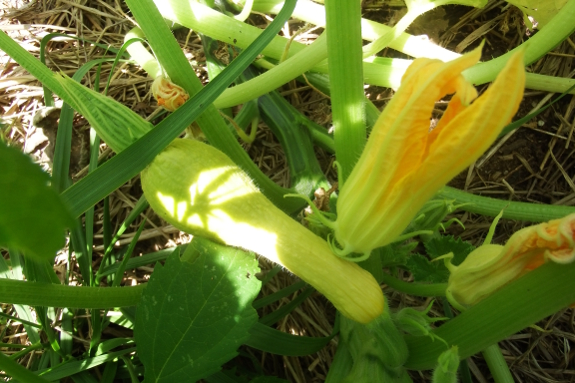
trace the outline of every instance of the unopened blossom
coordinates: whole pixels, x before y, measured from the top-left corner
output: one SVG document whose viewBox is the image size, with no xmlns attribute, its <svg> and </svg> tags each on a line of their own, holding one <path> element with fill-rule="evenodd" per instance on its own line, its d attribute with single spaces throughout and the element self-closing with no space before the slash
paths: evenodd
<svg viewBox="0 0 575 383">
<path fill-rule="evenodd" d="M 575 259 L 575 213 L 565 217 L 525 228 L 513 234 L 505 246 L 491 244 L 481 246 L 471 252 L 460 266 L 449 265 L 451 273 L 448 283 L 447 294 L 458 303 L 462 305 L 473 305 L 491 294 L 506 284 L 533 270 L 549 261 L 564 264 L 572 263 Z"/>
<path fill-rule="evenodd" d="M 157 99 L 158 105 L 163 106 L 167 110 L 172 112 L 184 104 L 189 98 L 188 93 L 181 87 L 175 84 L 169 79 L 159 75 L 154 81 L 151 88 L 153 96 Z"/>
<path fill-rule="evenodd" d="M 340 246 L 333 249 L 342 257 L 354 252 L 368 254 L 373 249 L 391 243 L 404 231 L 420 209 L 439 189 L 473 162 L 493 143 L 502 129 L 514 116 L 522 99 L 525 81 L 525 75 L 522 51 L 514 54 L 488 90 L 478 98 L 476 88 L 461 75 L 463 71 L 477 63 L 481 54 L 481 47 L 457 59 L 446 63 L 438 60 L 421 58 L 414 61 L 404 74 L 400 88 L 385 108 L 374 126 L 363 153 L 341 189 L 337 205 L 337 219 L 334 226 L 335 238 Z M 430 130 L 430 118 L 436 101 L 449 94 L 454 94 L 436 127 Z"/>
</svg>

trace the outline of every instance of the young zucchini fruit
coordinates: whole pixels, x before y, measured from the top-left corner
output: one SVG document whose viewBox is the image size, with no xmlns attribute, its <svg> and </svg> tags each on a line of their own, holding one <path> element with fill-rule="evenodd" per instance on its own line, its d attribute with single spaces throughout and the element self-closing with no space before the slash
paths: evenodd
<svg viewBox="0 0 575 383">
<path fill-rule="evenodd" d="M 280 264 L 313 286 L 328 298 L 344 316 L 361 323 L 369 323 L 384 311 L 384 297 L 380 287 L 372 275 L 354 263 L 342 259 L 334 255 L 326 241 L 312 233 L 273 205 L 255 186 L 249 177 L 222 152 L 206 144 L 194 140 L 176 139 L 141 173 L 142 186 L 147 200 L 159 216 L 180 230 L 254 252 Z"/>
</svg>

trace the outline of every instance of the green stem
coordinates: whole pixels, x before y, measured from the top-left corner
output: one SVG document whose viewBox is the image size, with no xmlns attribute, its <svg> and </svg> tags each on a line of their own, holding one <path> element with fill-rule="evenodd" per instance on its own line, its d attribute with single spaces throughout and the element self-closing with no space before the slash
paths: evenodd
<svg viewBox="0 0 575 383">
<path fill-rule="evenodd" d="M 21 304 L 33 306 L 60 307 L 98 309 L 132 306 L 137 305 L 140 299 L 142 293 L 145 288 L 145 284 L 132 287 L 97 287 L 71 286 L 6 279 L 0 279 L 0 299 L 2 303 L 15 304 Z"/>
<path fill-rule="evenodd" d="M 145 36 L 141 28 L 135 27 L 126 34 L 124 40 L 124 44 L 131 42 L 127 48 L 127 50 L 133 60 L 134 60 L 147 72 L 149 76 L 155 79 L 162 74 L 162 70 L 157 60 L 146 48 L 142 42 L 138 40 L 145 40 Z M 138 39 L 136 41 L 130 42 L 134 39 Z"/>
<path fill-rule="evenodd" d="M 513 383 L 515 382 L 512 376 L 506 361 L 505 360 L 498 344 L 494 344 L 481 351 L 487 363 L 489 369 L 494 379 L 495 383 Z"/>
<path fill-rule="evenodd" d="M 456 53 L 452 52 L 418 36 L 413 36 L 407 33 L 401 33 L 397 38 L 390 43 L 390 47 L 413 57 L 425 57 L 442 59 L 444 61 L 448 61 L 460 56 Z M 326 12 L 323 6 L 308 0 L 299 0 L 293 13 L 292 17 L 299 19 L 318 26 L 326 26 Z M 393 28 L 377 22 L 365 19 L 361 19 L 362 31 L 362 38 L 368 41 L 374 41 L 389 32 Z M 284 0 L 256 0 L 252 10 L 268 14 L 277 14 L 281 9 Z"/>
<path fill-rule="evenodd" d="M 463 73 L 466 78 L 471 82 L 477 84 L 482 84 L 492 81 L 505 65 L 510 57 L 519 49 L 525 49 L 525 64 L 528 65 L 534 62 L 554 48 L 572 34 L 575 29 L 575 0 L 569 0 L 545 27 L 520 46 L 495 59 L 478 64 Z M 561 89 L 556 87 L 553 91 L 562 93 L 570 87 L 569 83 L 574 84 L 575 80 L 559 79 L 565 87 Z M 528 74 L 526 81 L 526 88 L 536 89 L 531 79 L 533 75 Z M 540 80 L 543 76 L 539 75 Z"/>
<path fill-rule="evenodd" d="M 526 73 L 526 88 L 530 89 L 543 91 L 550 92 L 562 93 L 575 94 L 575 89 L 568 90 L 575 85 L 575 80 L 567 78 L 550 76 L 531 73 Z"/>
<path fill-rule="evenodd" d="M 244 6 L 241 11 L 240 14 L 234 16 L 234 18 L 243 22 L 244 21 L 248 18 L 252 11 L 254 0 L 246 0 Z"/>
<path fill-rule="evenodd" d="M 329 64 L 329 75 L 331 87 L 331 101 L 336 155 L 340 170 L 339 174 L 342 178 L 338 180 L 341 187 L 351 172 L 365 145 L 366 137 L 364 98 L 362 64 L 361 13 L 361 1 L 347 1 L 327 0 L 325 4 L 326 16 L 327 50 Z"/>
<path fill-rule="evenodd" d="M 140 382 L 140 381 L 132 363 L 129 358 L 123 355 L 119 357 L 125 364 L 131 379 L 132 383 L 136 383 Z"/>
<path fill-rule="evenodd" d="M 254 64 L 264 69 L 272 70 L 278 68 L 274 73 L 273 83 L 284 84 L 293 79 L 294 73 L 304 74 L 303 70 L 315 62 L 319 64 L 311 67 L 312 72 L 304 73 L 308 78 L 318 74 L 328 74 L 328 63 L 322 60 L 327 57 L 327 50 L 322 53 L 319 46 L 316 50 L 307 50 L 296 60 L 291 61 L 289 66 L 283 63 L 276 66 L 263 59 L 258 60 Z M 373 62 L 363 62 L 363 83 L 385 87 L 399 88 L 402 76 L 412 60 L 394 59 L 370 58 Z M 257 96 L 264 91 L 270 91 L 275 89 L 269 85 L 270 77 L 262 77 L 265 73 L 245 83 L 241 94 L 237 94 L 236 87 L 226 90 L 216 102 L 216 105 L 235 105 Z M 364 103 L 367 107 L 366 114 L 368 125 L 375 115 L 380 113 L 372 103 L 366 104 L 370 100 L 364 99 Z M 299 66 L 297 70 L 293 67 L 294 62 L 297 66 L 301 63 L 306 66 Z M 307 48 L 311 48 L 313 44 Z"/>
<path fill-rule="evenodd" d="M 216 108 L 224 108 L 234 106 L 243 103 L 248 100 L 259 97 L 276 89 L 314 67 L 327 57 L 327 46 L 325 36 L 322 34 L 310 45 L 303 50 L 297 53 L 268 71 L 251 80 L 245 82 L 223 92 L 214 103 Z"/>
<path fill-rule="evenodd" d="M 447 284 L 445 283 L 430 284 L 416 283 L 411 283 L 403 281 L 386 273 L 383 273 L 382 282 L 395 290 L 408 294 L 413 295 L 424 297 L 428 297 L 445 296 L 446 294 Z"/>
<path fill-rule="evenodd" d="M 415 20 L 418 17 L 422 14 L 431 10 L 439 6 L 450 4 L 459 3 L 458 1 L 446 0 L 437 0 L 433 2 L 420 2 L 422 3 L 413 2 L 408 8 L 408 12 L 401 18 L 399 22 L 388 31 L 363 48 L 363 57 L 367 58 L 376 54 L 391 44 L 394 40 L 398 39 Z M 479 6 L 480 2 L 474 5 Z"/>
<path fill-rule="evenodd" d="M 526 63 L 532 63 L 559 44 L 575 30 L 575 25 L 572 21 L 575 17 L 575 0 L 569 0 L 550 23 L 526 42 Z M 436 58 L 446 62 L 461 56 L 455 53 L 415 36 L 403 32 L 389 44 L 390 47 L 415 58 L 419 57 Z M 397 87 L 402 75 L 400 60 L 394 60 L 391 66 L 373 64 L 369 66 L 364 61 L 364 77 L 365 83 L 387 87 Z M 476 84 L 483 84 L 493 80 L 507 61 L 511 52 L 498 58 L 475 66 L 463 73 L 472 82 Z M 526 88 L 563 93 L 574 84 L 575 80 L 527 73 L 526 80 Z M 322 6 L 307 0 L 299 0 L 292 17 L 320 26 L 325 26 L 325 11 Z M 362 36 L 364 40 L 373 41 L 387 34 L 391 28 L 370 20 L 362 19 Z M 277 13 L 281 8 L 283 0 L 256 0 L 253 10 L 264 13 Z M 571 90 L 570 94 L 575 94 L 575 90 Z"/>
<path fill-rule="evenodd" d="M 455 200 L 454 204 L 458 205 L 464 204 L 460 209 L 470 212 L 488 216 L 495 217 L 503 210 L 503 218 L 525 221 L 536 222 L 542 222 L 563 217 L 570 214 L 575 213 L 575 207 L 532 203 L 507 201 L 476 195 L 456 189 L 451 187 L 445 186 L 437 193 L 437 197 L 449 200 Z"/>
<path fill-rule="evenodd" d="M 199 2 L 193 1 L 167 0 L 154 0 L 156 7 L 163 17 L 173 22 L 177 23 L 228 44 L 231 44 L 243 49 L 247 48 L 261 33 L 262 30 L 258 28 L 225 15 Z M 281 58 L 288 40 L 284 37 L 276 36 L 260 53 L 278 60 Z M 294 54 L 305 48 L 303 44 L 293 42 L 288 55 Z M 283 0 L 276 14 L 280 12 L 284 4 Z"/>
</svg>

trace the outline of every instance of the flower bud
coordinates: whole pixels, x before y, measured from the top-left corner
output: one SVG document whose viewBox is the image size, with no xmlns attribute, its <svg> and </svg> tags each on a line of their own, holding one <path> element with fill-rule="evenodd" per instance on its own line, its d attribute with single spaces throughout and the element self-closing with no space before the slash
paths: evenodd
<svg viewBox="0 0 575 383">
<path fill-rule="evenodd" d="M 449 350 L 445 351 L 439 356 L 438 360 L 438 364 L 436 368 L 433 373 L 432 383 L 457 383 L 457 372 L 459 365 L 459 360 L 458 347 L 453 345 Z"/>
<path fill-rule="evenodd" d="M 409 225 L 407 229 L 408 232 L 425 231 L 432 231 L 434 232 L 440 229 L 446 230 L 453 222 L 461 223 L 456 219 L 451 219 L 446 222 L 443 221 L 447 215 L 453 212 L 462 205 L 454 205 L 455 200 L 436 199 L 428 200 L 419 211 Z"/>
<path fill-rule="evenodd" d="M 563 218 L 525 228 L 513 234 L 505 246 L 489 244 L 481 246 L 471 252 L 460 266 L 449 265 L 451 272 L 448 282 L 447 295 L 461 305 L 473 305 L 491 294 L 503 286 L 545 263 L 549 260 L 561 264 L 567 264 L 575 261 L 575 213 Z"/>
<path fill-rule="evenodd" d="M 450 319 L 445 317 L 437 318 L 432 318 L 427 315 L 432 308 L 433 302 L 431 302 L 425 310 L 421 311 L 408 307 L 401 309 L 395 316 L 395 322 L 399 329 L 411 335 L 418 336 L 429 336 L 433 340 L 438 339 L 443 342 L 446 342 L 441 338 L 437 337 L 432 331 L 431 324 L 435 322 Z"/>
</svg>

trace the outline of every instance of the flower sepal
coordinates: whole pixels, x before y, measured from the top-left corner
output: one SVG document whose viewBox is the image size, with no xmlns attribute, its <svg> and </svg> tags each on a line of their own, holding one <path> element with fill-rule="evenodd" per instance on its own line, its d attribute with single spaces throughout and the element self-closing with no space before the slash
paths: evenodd
<svg viewBox="0 0 575 383">
<path fill-rule="evenodd" d="M 407 232 L 412 231 L 429 230 L 435 232 L 442 230 L 444 231 L 454 223 L 456 223 L 465 229 L 464 225 L 455 217 L 444 222 L 447 215 L 448 215 L 467 204 L 463 204 L 455 205 L 455 200 L 450 200 L 434 198 L 425 203 L 423 207 L 419 211 L 406 229 Z"/>
<path fill-rule="evenodd" d="M 444 339 L 434 334 L 430 325 L 435 322 L 447 320 L 450 319 L 446 317 L 432 318 L 427 315 L 431 309 L 434 302 L 432 301 L 424 311 L 421 311 L 408 307 L 401 309 L 394 317 L 394 321 L 399 329 L 411 335 L 418 336 L 429 336 L 433 341 L 437 339 L 443 342 L 448 346 Z"/>
<path fill-rule="evenodd" d="M 453 345 L 451 348 L 441 354 L 438 359 L 438 363 L 433 373 L 432 383 L 454 383 L 458 382 L 458 375 L 457 373 L 460 362 L 459 358 L 458 347 Z"/>
</svg>

